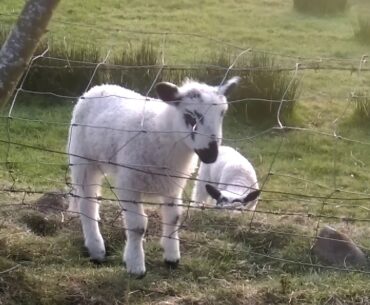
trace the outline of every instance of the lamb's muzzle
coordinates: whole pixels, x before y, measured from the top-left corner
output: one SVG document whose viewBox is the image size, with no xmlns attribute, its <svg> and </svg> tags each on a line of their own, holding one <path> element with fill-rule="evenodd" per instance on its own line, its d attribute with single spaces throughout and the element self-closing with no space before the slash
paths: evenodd
<svg viewBox="0 0 370 305">
<path fill-rule="evenodd" d="M 217 158 L 218 154 L 218 145 L 216 141 L 212 141 L 211 143 L 210 141 L 208 148 L 204 149 L 195 149 L 196 154 L 198 155 L 201 161 L 207 164 L 215 162 Z"/>
</svg>

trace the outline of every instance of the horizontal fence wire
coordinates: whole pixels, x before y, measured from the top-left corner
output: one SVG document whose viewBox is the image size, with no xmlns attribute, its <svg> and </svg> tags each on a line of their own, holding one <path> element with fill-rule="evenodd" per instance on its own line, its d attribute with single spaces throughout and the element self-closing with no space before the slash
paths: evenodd
<svg viewBox="0 0 370 305">
<path fill-rule="evenodd" d="M 284 66 L 269 67 L 248 65 L 232 67 L 233 72 L 256 71 L 264 71 L 275 72 L 292 71 L 296 70 L 296 64 L 299 64 L 299 70 L 311 70 L 318 71 L 323 70 L 356 72 L 360 70 L 367 73 L 370 69 L 367 65 L 368 63 L 368 55 L 362 55 L 358 58 L 354 58 L 345 60 L 319 58 L 305 59 L 298 57 L 293 59 Z M 183 71 L 187 72 L 203 70 L 212 71 L 226 71 L 230 67 L 217 64 L 208 64 L 204 63 L 192 64 L 166 64 L 162 65 L 158 64 L 152 64 L 128 65 L 109 63 L 110 62 L 100 64 L 99 69 L 103 71 L 128 70 L 137 70 L 141 69 L 152 70 L 156 70 L 160 68 L 166 71 Z M 78 69 L 88 70 L 95 69 L 96 63 L 92 62 L 77 60 L 61 58 L 50 56 L 45 56 L 44 59 L 49 62 L 55 62 L 55 64 L 47 63 L 39 64 L 35 63 L 32 67 L 32 69 Z M 265 51 L 257 51 L 247 49 L 249 53 L 264 55 L 269 55 L 269 53 Z"/>
</svg>

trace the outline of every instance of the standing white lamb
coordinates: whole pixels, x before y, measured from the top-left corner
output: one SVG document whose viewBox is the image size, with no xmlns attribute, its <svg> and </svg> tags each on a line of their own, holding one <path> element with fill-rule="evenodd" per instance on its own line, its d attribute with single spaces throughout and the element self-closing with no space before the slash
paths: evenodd
<svg viewBox="0 0 370 305">
<path fill-rule="evenodd" d="M 258 202 L 258 197 L 260 193 L 258 182 L 255 170 L 250 162 L 238 152 L 232 148 L 227 146 L 220 146 L 217 161 L 211 164 L 206 164 L 202 162 L 199 169 L 197 179 L 194 186 L 192 196 L 192 200 L 197 203 L 208 203 L 213 198 L 216 202 L 216 206 L 237 207 L 244 207 L 249 210 L 254 211 Z"/>
<path fill-rule="evenodd" d="M 142 203 L 144 199 L 148 198 L 162 204 L 162 233 L 161 244 L 164 249 L 164 260 L 169 265 L 176 266 L 180 258 L 180 253 L 178 232 L 182 210 L 182 195 L 186 182 L 195 168 L 194 151 L 204 163 L 212 163 L 217 159 L 220 140 L 222 136 L 222 126 L 223 118 L 228 107 L 225 95 L 237 84 L 239 77 L 234 77 L 221 86 L 215 87 L 188 80 L 180 87 L 170 83 L 160 83 L 155 87 L 160 100 L 147 98 L 133 91 L 114 85 L 103 85 L 94 87 L 81 97 L 74 109 L 69 135 L 68 152 L 69 156 L 74 199 L 70 204 L 70 210 L 80 213 L 85 243 L 91 257 L 94 261 L 102 261 L 105 257 L 105 247 L 98 223 L 99 217 L 98 202 L 102 180 L 105 173 L 113 178 L 112 186 L 122 208 L 127 238 L 123 257 L 128 272 L 142 277 L 146 273 L 143 245 L 143 239 L 147 226 L 147 216 L 144 211 Z"/>
</svg>

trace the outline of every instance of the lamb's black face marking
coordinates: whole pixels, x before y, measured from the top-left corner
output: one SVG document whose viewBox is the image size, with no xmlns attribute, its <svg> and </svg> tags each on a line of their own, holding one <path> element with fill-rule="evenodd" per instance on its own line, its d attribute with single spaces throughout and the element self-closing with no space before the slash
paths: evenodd
<svg viewBox="0 0 370 305">
<path fill-rule="evenodd" d="M 215 162 L 217 158 L 218 154 L 218 143 L 215 141 L 209 142 L 208 147 L 209 148 L 201 149 L 196 149 L 194 150 L 195 152 L 199 157 L 202 162 L 207 164 Z"/>
<path fill-rule="evenodd" d="M 193 90 L 187 93 L 187 97 L 191 99 L 200 99 L 200 103 L 201 102 L 203 102 L 203 100 L 199 98 L 201 98 L 201 96 L 200 92 L 196 91 L 198 90 Z"/>
<path fill-rule="evenodd" d="M 227 203 L 228 203 L 228 199 L 225 197 L 222 196 L 217 200 L 216 205 L 218 206 L 222 206 Z"/>
<path fill-rule="evenodd" d="M 193 113 L 189 112 L 185 113 L 183 117 L 184 117 L 185 124 L 190 127 L 192 128 L 196 125 L 196 121 L 197 122 L 195 117 L 194 117 Z"/>
<path fill-rule="evenodd" d="M 204 119 L 203 115 L 199 113 L 199 112 L 195 110 L 194 113 L 197 118 L 199 123 L 202 124 L 204 123 Z"/>
<path fill-rule="evenodd" d="M 185 124 L 189 127 L 193 128 L 192 129 L 191 134 L 191 139 L 194 140 L 195 138 L 195 132 L 197 128 L 197 123 L 203 124 L 204 120 L 203 115 L 196 111 L 192 112 L 188 110 L 186 110 L 186 112 L 183 117 L 184 117 Z"/>
<path fill-rule="evenodd" d="M 203 124 L 204 124 L 204 118 L 202 114 L 195 110 L 194 111 L 194 112 L 187 110 L 186 111 L 185 115 L 184 113 L 184 118 L 186 125 L 193 127 L 198 123 Z"/>
</svg>

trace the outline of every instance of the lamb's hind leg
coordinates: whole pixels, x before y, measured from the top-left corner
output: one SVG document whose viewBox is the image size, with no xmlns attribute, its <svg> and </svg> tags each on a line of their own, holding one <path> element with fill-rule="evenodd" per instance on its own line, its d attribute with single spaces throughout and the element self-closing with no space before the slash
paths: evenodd
<svg viewBox="0 0 370 305">
<path fill-rule="evenodd" d="M 84 237 L 86 247 L 92 260 L 100 262 L 105 259 L 105 248 L 103 239 L 99 229 L 99 210 L 98 197 L 100 193 L 100 188 L 102 173 L 96 165 L 92 164 L 86 164 L 84 165 L 75 165 L 71 167 L 72 181 L 74 190 L 78 204 Z"/>
<path fill-rule="evenodd" d="M 164 250 L 164 257 L 165 263 L 171 267 L 177 267 L 180 259 L 180 245 L 179 234 L 178 234 L 182 211 L 182 201 L 179 199 L 165 199 L 164 204 L 161 209 L 162 217 L 162 233 L 161 244 Z"/>
<path fill-rule="evenodd" d="M 127 239 L 124 251 L 123 259 L 126 265 L 127 272 L 139 276 L 137 277 L 142 277 L 146 274 L 145 261 L 145 256 L 143 246 L 143 241 L 147 226 L 147 217 L 144 211 L 143 205 L 137 202 L 140 202 L 141 198 L 140 194 L 136 192 L 124 191 L 119 192 L 120 203 L 122 208 Z"/>
</svg>

